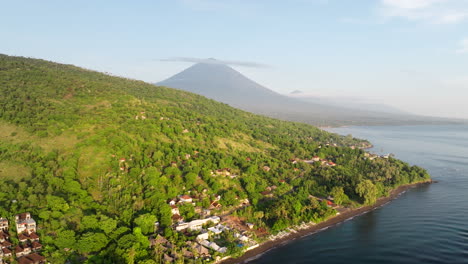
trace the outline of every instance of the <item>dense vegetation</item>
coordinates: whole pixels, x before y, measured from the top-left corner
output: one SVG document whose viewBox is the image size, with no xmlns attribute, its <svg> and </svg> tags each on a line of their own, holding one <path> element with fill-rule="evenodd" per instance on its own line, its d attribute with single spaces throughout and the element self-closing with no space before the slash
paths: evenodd
<svg viewBox="0 0 468 264">
<path fill-rule="evenodd" d="M 325 132 L 305 124 L 280 121 L 244 112 L 194 94 L 111 76 L 75 67 L 40 60 L 0 55 L 0 217 L 13 218 L 15 214 L 30 211 L 40 226 L 39 233 L 46 249 L 42 252 L 51 263 L 63 263 L 67 260 L 78 263 L 159 263 L 162 253 L 149 248 L 148 236 L 152 234 L 154 221 L 160 222 L 158 232 L 170 240 L 179 248 L 188 238 L 172 229 L 171 209 L 166 201 L 182 194 L 188 194 L 197 198 L 195 207 L 191 205 L 181 206 L 180 211 L 186 220 L 198 218 L 195 208 L 207 208 L 217 195 L 221 196 L 219 213 L 231 211 L 236 215 L 269 232 L 276 232 L 290 225 L 311 221 L 319 221 L 333 214 L 333 210 L 310 196 L 334 196 L 337 203 L 353 206 L 372 203 L 398 185 L 426 180 L 430 176 L 422 169 L 392 158 L 369 160 L 360 148 L 368 142 Z M 294 159 L 310 159 L 313 155 L 335 162 L 337 166 L 324 166 L 319 163 L 290 162 Z M 235 178 L 214 174 L 211 172 L 228 167 Z M 251 205 L 237 209 L 240 201 L 247 198 Z M 262 194 L 268 188 L 272 193 L 267 197 Z M 237 248 L 230 248 L 232 254 Z"/>
</svg>

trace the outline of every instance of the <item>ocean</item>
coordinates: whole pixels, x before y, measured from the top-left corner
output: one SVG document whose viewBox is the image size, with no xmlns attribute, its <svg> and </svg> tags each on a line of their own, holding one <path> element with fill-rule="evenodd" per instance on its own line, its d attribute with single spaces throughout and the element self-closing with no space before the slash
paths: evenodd
<svg viewBox="0 0 468 264">
<path fill-rule="evenodd" d="M 404 193 L 397 199 L 381 207 L 322 231 L 290 242 L 267 252 L 250 262 L 258 264 L 269 263 L 360 263 L 468 263 L 468 126 L 408 126 L 352 127 L 329 129 L 329 131 L 345 135 L 351 134 L 355 137 L 369 139 L 375 147 L 368 151 L 380 154 L 394 153 L 396 157 L 409 163 L 426 168 L 437 183 L 411 189 Z"/>
</svg>

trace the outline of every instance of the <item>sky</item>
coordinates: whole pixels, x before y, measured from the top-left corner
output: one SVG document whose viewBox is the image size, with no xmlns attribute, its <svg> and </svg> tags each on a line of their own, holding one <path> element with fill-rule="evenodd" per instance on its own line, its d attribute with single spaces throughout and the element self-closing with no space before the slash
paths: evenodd
<svg viewBox="0 0 468 264">
<path fill-rule="evenodd" d="M 405 111 L 425 115 L 468 118 L 468 0 L 233 0 L 201 0 L 101 1 L 75 0 L 66 1 L 34 0 L 12 1 L 0 0 L 0 53 L 11 55 L 39 58 L 75 65 L 116 75 L 152 82 L 161 81 L 190 66 L 194 59 L 213 58 L 233 62 L 234 68 L 257 82 L 275 91 L 285 94 L 298 90 L 317 96 L 362 98 L 395 106 Z M 183 60 L 173 58 L 189 58 Z"/>
</svg>

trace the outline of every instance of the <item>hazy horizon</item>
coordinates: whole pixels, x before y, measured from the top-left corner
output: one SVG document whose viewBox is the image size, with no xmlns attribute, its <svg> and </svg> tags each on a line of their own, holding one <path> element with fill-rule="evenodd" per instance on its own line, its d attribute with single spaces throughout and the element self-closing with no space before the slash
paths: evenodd
<svg viewBox="0 0 468 264">
<path fill-rule="evenodd" d="M 304 0 L 282 1 L 176 0 L 172 1 L 145 1 L 137 5 L 131 3 L 102 1 L 98 3 L 87 1 L 78 3 L 47 1 L 5 2 L 3 8 L 9 11 L 0 17 L 0 32 L 4 38 L 0 44 L 0 53 L 45 59 L 75 65 L 154 83 L 161 81 L 191 66 L 195 58 L 214 58 L 227 61 L 232 67 L 256 82 L 281 94 L 287 94 L 295 90 L 320 96 L 361 98 L 394 106 L 404 111 L 424 115 L 461 118 L 468 118 L 468 105 L 464 102 L 468 95 L 468 34 L 465 29 L 468 25 L 468 0 L 386 0 L 372 1 Z"/>
</svg>

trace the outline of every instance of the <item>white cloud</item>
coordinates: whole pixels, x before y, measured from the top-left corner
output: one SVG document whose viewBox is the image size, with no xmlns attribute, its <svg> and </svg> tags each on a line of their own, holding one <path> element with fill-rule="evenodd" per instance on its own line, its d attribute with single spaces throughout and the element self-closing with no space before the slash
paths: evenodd
<svg viewBox="0 0 468 264">
<path fill-rule="evenodd" d="M 205 58 L 183 57 L 174 57 L 170 58 L 161 59 L 158 61 L 173 62 L 181 62 L 198 63 L 219 64 L 237 66 L 247 67 L 258 68 L 266 68 L 271 67 L 265 64 L 255 62 L 247 61 L 224 60 L 220 60 L 211 58 L 205 59 Z"/>
<path fill-rule="evenodd" d="M 383 5 L 385 5 L 393 8 L 404 9 L 419 9 L 427 7 L 439 2 L 444 2 L 448 0 L 383 0 Z"/>
<path fill-rule="evenodd" d="M 450 24 L 459 23 L 467 19 L 468 19 L 468 0 L 380 0 L 380 7 L 379 9 L 382 16 L 389 18 L 400 17 L 415 21 L 423 21 L 436 24 Z"/>
<path fill-rule="evenodd" d="M 468 38 L 466 38 L 460 41 L 460 47 L 456 52 L 461 54 L 464 53 L 468 53 Z"/>
</svg>

